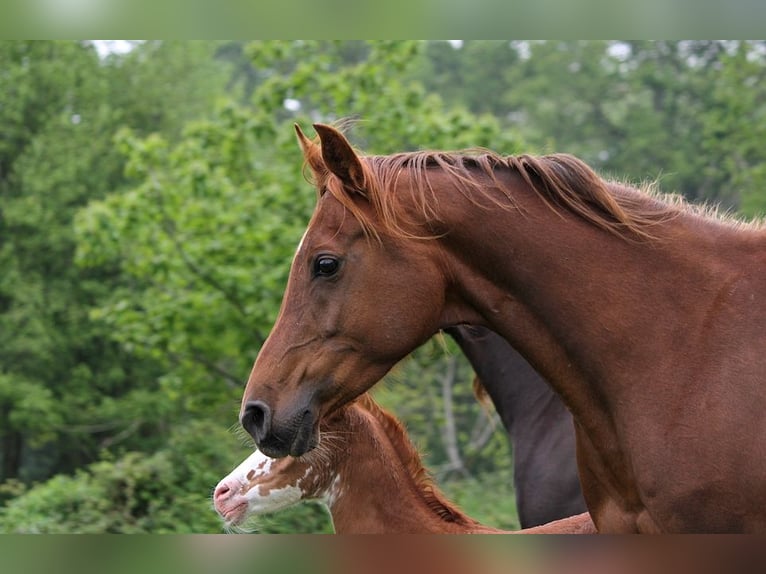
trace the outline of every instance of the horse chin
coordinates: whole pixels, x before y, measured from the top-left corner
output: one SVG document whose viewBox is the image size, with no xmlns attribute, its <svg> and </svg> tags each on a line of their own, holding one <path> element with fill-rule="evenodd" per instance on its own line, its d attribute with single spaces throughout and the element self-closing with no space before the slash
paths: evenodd
<svg viewBox="0 0 766 574">
<path fill-rule="evenodd" d="M 257 443 L 258 450 L 267 457 L 276 459 L 288 456 L 299 457 L 313 450 L 319 444 L 319 437 L 318 424 L 314 417 L 306 413 L 295 429 L 293 433 L 283 432 L 278 434 L 272 433 Z"/>
<path fill-rule="evenodd" d="M 266 456 L 273 459 L 277 459 L 282 458 L 291 454 L 288 448 L 281 444 L 271 444 L 264 442 L 262 442 L 257 445 L 258 450 Z"/>
<path fill-rule="evenodd" d="M 319 435 L 316 423 L 311 417 L 305 417 L 297 431 L 289 450 L 289 455 L 295 457 L 301 456 L 311 451 L 318 445 L 319 439 Z"/>
</svg>

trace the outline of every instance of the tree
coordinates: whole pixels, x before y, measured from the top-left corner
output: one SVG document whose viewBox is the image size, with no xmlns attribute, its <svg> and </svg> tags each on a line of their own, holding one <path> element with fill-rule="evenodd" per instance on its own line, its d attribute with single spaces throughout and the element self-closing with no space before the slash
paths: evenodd
<svg viewBox="0 0 766 574">
<path fill-rule="evenodd" d="M 74 244 L 70 228 L 72 212 L 105 182 L 113 181 L 116 166 L 108 154 L 97 156 L 87 151 L 108 147 L 103 135 L 105 115 L 100 107 L 104 94 L 102 70 L 93 48 L 74 42 L 5 42 L 0 48 L 3 61 L 2 112 L 9 131 L 0 151 L 2 205 L 0 259 L 5 272 L 0 280 L 0 409 L 7 414 L 0 423 L 3 459 L 2 478 L 20 476 L 24 450 L 55 441 L 70 447 L 60 449 L 64 456 L 43 466 L 36 472 L 28 467 L 33 476 L 47 473 L 58 465 L 70 468 L 82 462 L 81 453 L 69 431 L 80 423 L 84 405 L 94 397 L 86 388 L 95 372 L 109 370 L 109 353 L 98 339 L 97 333 L 85 327 L 88 315 L 83 304 L 94 284 L 81 283 L 71 265 Z"/>
<path fill-rule="evenodd" d="M 745 215 L 751 217 L 762 217 L 766 212 L 766 154 L 761 143 L 766 135 L 764 119 L 766 115 L 766 92 L 763 87 L 766 76 L 766 60 L 764 54 L 765 42 L 741 42 L 730 46 L 728 50 L 721 55 L 715 81 L 710 88 L 710 109 L 703 117 L 702 156 L 704 160 L 702 170 L 709 188 L 715 188 L 728 205 L 738 208 Z"/>
<path fill-rule="evenodd" d="M 413 76 L 421 80 L 428 91 L 438 94 L 451 105 L 459 104 L 467 107 L 475 114 L 489 113 L 502 122 L 511 111 L 503 96 L 516 87 L 509 82 L 507 72 L 519 63 L 522 57 L 519 51 L 512 42 L 502 41 L 470 40 L 458 44 L 440 41 L 427 42 L 425 49 L 423 68 L 413 70 Z"/>
<path fill-rule="evenodd" d="M 0 259 L 4 272 L 0 277 L 0 409 L 6 416 L 0 420 L 0 434 L 3 465 L 0 480 L 19 476 L 27 481 L 74 469 L 95 459 L 103 448 L 153 447 L 170 406 L 151 399 L 157 385 L 159 363 L 153 359 L 137 360 L 134 354 L 119 345 L 108 335 L 105 324 L 92 318 L 89 310 L 104 296 L 125 284 L 116 265 L 85 269 L 74 266 L 75 243 L 72 225 L 75 212 L 89 201 L 125 186 L 124 159 L 114 145 L 113 136 L 124 123 L 145 134 L 157 126 L 177 137 L 180 125 L 210 101 L 206 97 L 189 100 L 186 90 L 198 89 L 201 94 L 218 93 L 214 75 L 200 77 L 208 68 L 213 45 L 144 44 L 128 56 L 101 61 L 91 45 L 80 42 L 6 42 L 0 45 L 2 66 L 0 114 L 8 135 L 0 143 L 0 193 L 2 197 Z M 157 82 L 160 72 L 174 83 Z"/>
</svg>

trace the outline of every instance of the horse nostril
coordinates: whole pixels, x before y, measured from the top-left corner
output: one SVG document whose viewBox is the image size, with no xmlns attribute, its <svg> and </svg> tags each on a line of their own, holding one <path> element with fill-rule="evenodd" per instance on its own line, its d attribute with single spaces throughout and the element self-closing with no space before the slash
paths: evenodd
<svg viewBox="0 0 766 574">
<path fill-rule="evenodd" d="M 223 499 L 227 498 L 231 491 L 230 485 L 223 483 L 225 484 L 219 484 L 217 488 L 215 489 L 213 499 L 214 497 L 214 501 L 219 501 Z"/>
<path fill-rule="evenodd" d="M 246 403 L 244 412 L 241 419 L 241 424 L 250 435 L 255 439 L 258 444 L 269 432 L 271 424 L 271 411 L 269 407 L 261 401 L 250 401 Z"/>
</svg>

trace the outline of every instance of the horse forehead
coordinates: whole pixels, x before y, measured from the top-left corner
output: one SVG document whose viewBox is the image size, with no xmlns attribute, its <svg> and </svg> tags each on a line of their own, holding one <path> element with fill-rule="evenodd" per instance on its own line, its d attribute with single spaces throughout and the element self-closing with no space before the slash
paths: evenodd
<svg viewBox="0 0 766 574">
<path fill-rule="evenodd" d="M 315 248 L 356 235 L 361 230 L 361 226 L 354 216 L 349 212 L 333 197 L 326 198 L 322 197 L 299 243 L 298 251 Z"/>
<path fill-rule="evenodd" d="M 300 239 L 296 248 L 295 255 L 295 259 L 301 253 L 305 240 L 307 234 L 309 229 L 307 228 L 302 235 Z"/>
</svg>

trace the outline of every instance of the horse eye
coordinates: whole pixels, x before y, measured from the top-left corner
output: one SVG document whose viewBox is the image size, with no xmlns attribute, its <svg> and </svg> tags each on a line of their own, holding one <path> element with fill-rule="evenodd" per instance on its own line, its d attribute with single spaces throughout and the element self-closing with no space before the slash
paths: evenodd
<svg viewBox="0 0 766 574">
<path fill-rule="evenodd" d="M 334 275 L 337 271 L 339 267 L 339 261 L 337 258 L 328 256 L 319 256 L 314 263 L 314 276 L 322 276 L 326 277 Z"/>
</svg>

